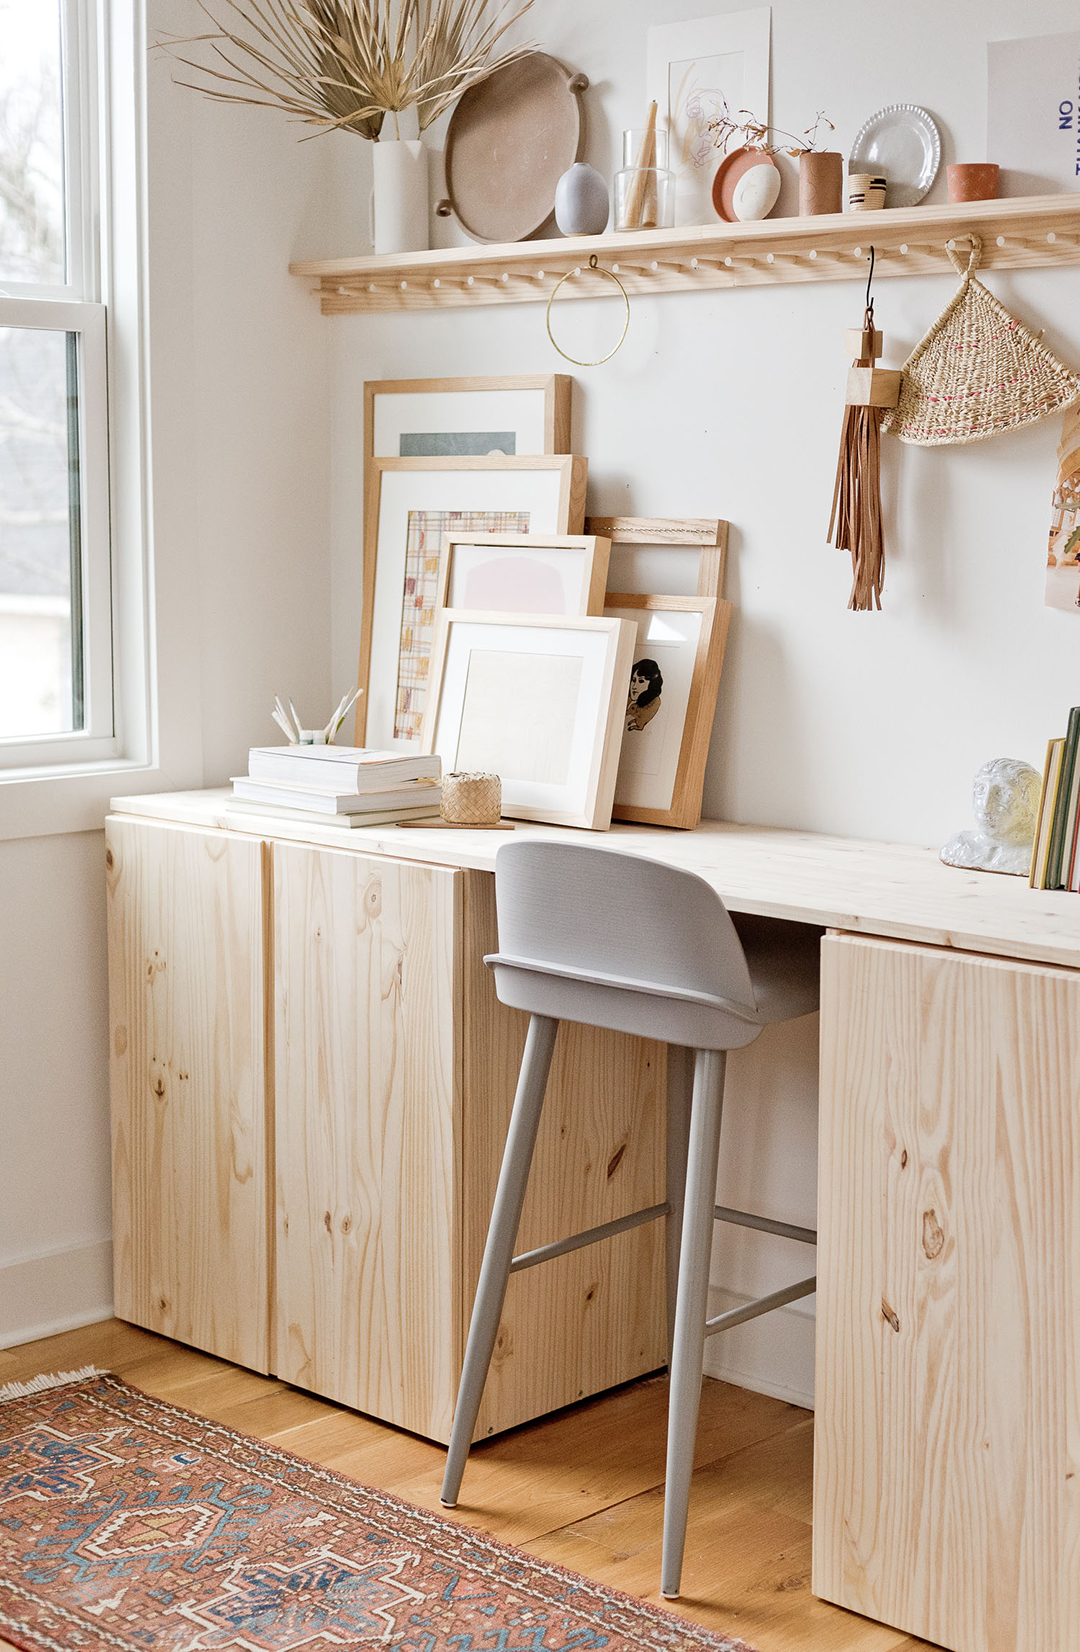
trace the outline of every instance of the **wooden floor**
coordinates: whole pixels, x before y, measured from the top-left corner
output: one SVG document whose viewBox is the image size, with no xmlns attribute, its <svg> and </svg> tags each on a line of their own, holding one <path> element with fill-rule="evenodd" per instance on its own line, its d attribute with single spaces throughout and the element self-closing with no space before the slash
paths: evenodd
<svg viewBox="0 0 1080 1652">
<path fill-rule="evenodd" d="M 907 1652 L 926 1643 L 826 1604 L 810 1595 L 812 1414 L 791 1405 L 705 1378 L 698 1435 L 682 1598 L 674 1609 L 704 1625 L 744 1639 L 760 1652 Z M 474 1448 L 456 1517 L 540 1556 L 638 1596 L 658 1600 L 667 1383 L 650 1377 Z M 0 1383 L 96 1363 L 152 1394 L 436 1511 L 444 1454 L 440 1447 L 115 1320 L 0 1352 Z"/>
</svg>

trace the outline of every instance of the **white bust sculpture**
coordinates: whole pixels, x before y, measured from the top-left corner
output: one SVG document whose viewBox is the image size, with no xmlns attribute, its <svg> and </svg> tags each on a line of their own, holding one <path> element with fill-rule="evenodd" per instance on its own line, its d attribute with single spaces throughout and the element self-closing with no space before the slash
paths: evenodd
<svg viewBox="0 0 1080 1652">
<path fill-rule="evenodd" d="M 976 773 L 973 785 L 973 805 L 977 828 L 958 832 L 940 851 L 940 860 L 953 866 L 1027 876 L 1030 870 L 1042 776 L 1030 765 L 1018 759 L 1000 758 L 986 763 Z"/>
</svg>

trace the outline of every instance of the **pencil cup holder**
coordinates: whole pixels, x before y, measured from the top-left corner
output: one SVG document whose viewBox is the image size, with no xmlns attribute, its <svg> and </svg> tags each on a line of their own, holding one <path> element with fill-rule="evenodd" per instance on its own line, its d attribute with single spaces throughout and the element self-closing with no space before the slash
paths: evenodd
<svg viewBox="0 0 1080 1652">
<path fill-rule="evenodd" d="M 630 129 L 623 133 L 623 167 L 614 178 L 615 230 L 631 230 L 672 226 L 674 222 L 675 176 L 667 167 L 668 137 L 667 132 Z"/>
<path fill-rule="evenodd" d="M 453 825 L 495 825 L 501 820 L 501 782 L 499 776 L 492 774 L 448 773 L 443 776 L 440 809 L 442 819 Z"/>
</svg>

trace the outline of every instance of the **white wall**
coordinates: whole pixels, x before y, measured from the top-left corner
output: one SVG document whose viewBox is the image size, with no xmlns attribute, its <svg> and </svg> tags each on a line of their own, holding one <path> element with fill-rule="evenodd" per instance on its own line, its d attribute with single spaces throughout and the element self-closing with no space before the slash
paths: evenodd
<svg viewBox="0 0 1080 1652">
<path fill-rule="evenodd" d="M 290 693 L 300 707 L 329 705 L 329 334 L 304 288 L 286 273 L 290 258 L 337 249 L 330 218 L 331 149 L 296 143 L 296 131 L 268 112 L 221 108 L 174 86 L 168 62 L 154 54 L 148 74 L 149 273 L 154 556 L 160 585 L 184 592 L 182 609 L 162 605 L 156 617 L 163 640 L 196 656 L 187 681 L 202 685 L 182 711 L 201 736 L 204 784 L 217 784 L 246 764 L 247 745 L 275 733 L 268 711 L 272 690 Z M 0 1346 L 110 1312 L 107 1030 L 103 835 L 93 832 L 0 843 Z M 199 32 L 200 16 L 191 0 L 154 0 L 151 31 Z"/>
<path fill-rule="evenodd" d="M 887 440 L 883 471 L 889 547 L 884 612 L 848 614 L 849 558 L 825 544 L 842 413 L 845 328 L 860 322 L 862 292 L 851 282 L 635 299 L 628 342 L 609 364 L 576 372 L 574 448 L 590 460 L 589 510 L 600 514 L 721 515 L 733 524 L 727 592 L 736 605 L 706 783 L 707 815 L 934 845 L 968 821 L 971 775 L 985 758 L 1010 753 L 1037 762 L 1080 694 L 1080 618 L 1044 608 L 1041 588 L 1059 419 L 970 448 L 922 451 Z M 1072 0 L 905 0 L 773 0 L 772 119 L 798 132 L 823 108 L 836 125 L 835 145 L 845 152 L 864 117 L 891 101 L 922 103 L 942 124 L 946 161 L 986 159 L 986 40 L 1076 28 Z M 355 652 L 360 590 L 360 386 L 365 378 L 569 370 L 547 342 L 541 304 L 329 321 L 334 335 L 335 524 L 333 582 L 335 678 L 346 676 Z M 815 1021 L 771 1032 L 732 1060 L 721 1196 L 797 1223 L 814 1224 Z M 545 47 L 591 77 L 589 158 L 610 178 L 623 126 L 642 124 L 647 26 L 741 6 L 738 0 L 538 0 L 524 25 Z M 801 1304 L 709 1344 L 709 1365 L 794 1397 L 811 1392 L 811 1304 Z M 1080 280 L 1072 270 L 990 276 L 987 283 L 1069 361 L 1080 363 Z M 713 1261 L 719 1303 L 799 1278 L 808 1253 L 761 1236 L 725 1229 Z M 878 281 L 877 310 L 889 365 L 900 365 L 956 286 L 945 277 Z M 578 307 L 577 355 L 598 356 L 617 328 L 619 301 Z M 779 211 L 794 210 L 794 166 L 790 170 Z M 944 169 L 931 199 L 946 199 Z"/>
</svg>

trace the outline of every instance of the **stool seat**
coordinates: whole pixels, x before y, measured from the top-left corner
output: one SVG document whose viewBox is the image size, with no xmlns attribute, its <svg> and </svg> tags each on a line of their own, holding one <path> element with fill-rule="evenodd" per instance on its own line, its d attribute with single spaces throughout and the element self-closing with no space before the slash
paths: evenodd
<svg viewBox="0 0 1080 1652">
<path fill-rule="evenodd" d="M 816 1244 L 815 1232 L 715 1204 L 726 1053 L 754 1041 L 766 1025 L 817 1009 L 820 928 L 752 915 L 730 915 L 712 885 L 696 875 L 635 855 L 571 844 L 522 841 L 502 847 L 495 860 L 499 951 L 486 957 L 500 1002 L 529 1013 L 530 1021 L 470 1325 L 441 1494 L 444 1505 L 455 1506 L 491 1360 L 510 1274 L 657 1219 L 666 1219 L 670 1389 L 661 1592 L 670 1597 L 679 1593 L 706 1336 L 813 1292 L 813 1277 L 706 1321 L 710 1255 L 714 1220 L 739 1223 L 803 1243 Z M 561 1019 L 651 1038 L 694 1050 L 693 1097 L 669 1096 L 667 1184 L 665 1201 L 516 1256 L 514 1250 L 558 1026 Z"/>
<path fill-rule="evenodd" d="M 757 1014 L 764 1025 L 797 1018 L 817 1010 L 819 1001 L 821 927 L 753 914 L 728 913 L 745 953 Z"/>
</svg>

